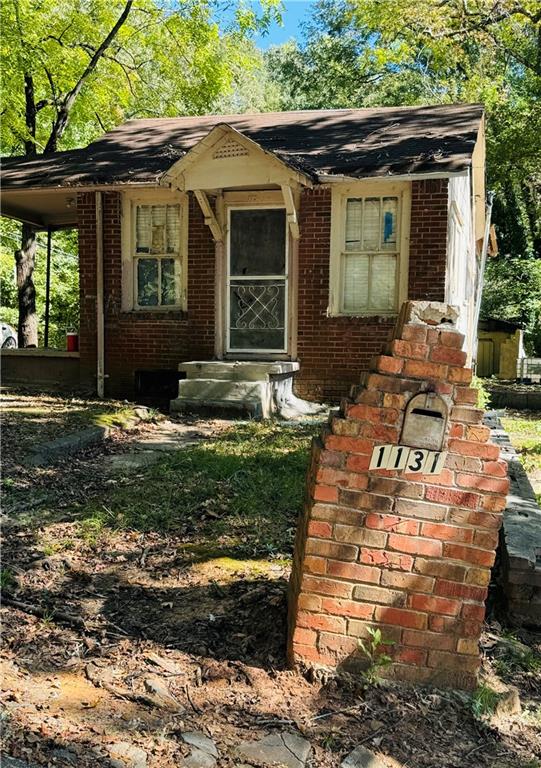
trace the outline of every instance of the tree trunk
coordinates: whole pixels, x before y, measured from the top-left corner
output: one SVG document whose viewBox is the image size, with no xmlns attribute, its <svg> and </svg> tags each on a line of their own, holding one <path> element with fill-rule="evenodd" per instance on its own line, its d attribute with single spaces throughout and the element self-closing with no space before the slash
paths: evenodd
<svg viewBox="0 0 541 768">
<path fill-rule="evenodd" d="M 18 333 L 18 341 L 19 347 L 38 347 L 38 320 L 36 312 L 36 293 L 33 281 L 33 276 L 37 246 L 36 235 L 31 226 L 23 223 L 22 230 L 21 248 L 15 252 L 19 310 Z"/>
<path fill-rule="evenodd" d="M 16 273 L 18 293 L 18 347 L 38 347 L 38 321 L 36 313 L 36 293 L 33 281 L 33 276 L 37 243 L 35 233 L 30 225 L 22 223 L 21 246 L 15 253 Z M 27 156 L 36 156 L 37 152 L 35 143 L 36 129 L 36 111 L 33 76 L 25 72 L 24 78 L 25 92 L 25 122 L 28 133 L 25 143 L 25 152 Z"/>
<path fill-rule="evenodd" d="M 29 134 L 24 143 L 25 149 L 25 154 L 35 156 L 37 152 L 35 140 L 36 134 L 36 120 L 37 110 L 35 102 L 35 98 L 33 77 L 29 74 L 25 73 L 24 77 L 25 89 L 25 122 L 28 133 Z"/>
</svg>

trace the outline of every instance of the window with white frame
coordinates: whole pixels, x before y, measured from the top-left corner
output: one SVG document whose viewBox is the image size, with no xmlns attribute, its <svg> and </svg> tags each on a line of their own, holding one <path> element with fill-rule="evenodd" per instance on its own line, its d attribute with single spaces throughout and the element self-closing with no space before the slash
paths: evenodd
<svg viewBox="0 0 541 768">
<path fill-rule="evenodd" d="M 404 254 L 403 222 L 404 194 L 393 188 L 386 194 L 358 194 L 355 189 L 337 195 L 333 207 L 333 227 L 331 263 L 331 313 L 349 315 L 383 315 L 395 313 L 404 297 Z"/>
<path fill-rule="evenodd" d="M 133 270 L 134 284 L 134 307 L 139 309 L 177 307 L 181 306 L 182 292 L 181 208 L 180 204 L 137 204 L 133 206 L 134 229 L 134 251 L 132 255 L 135 261 Z"/>
</svg>

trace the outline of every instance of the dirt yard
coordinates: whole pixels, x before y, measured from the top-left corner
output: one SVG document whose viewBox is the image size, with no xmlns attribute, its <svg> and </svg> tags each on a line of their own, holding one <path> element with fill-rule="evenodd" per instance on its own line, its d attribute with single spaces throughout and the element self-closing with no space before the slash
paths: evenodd
<svg viewBox="0 0 541 768">
<path fill-rule="evenodd" d="M 3 708 L 1 718 L 5 754 L 18 759 L 17 766 L 162 768 L 260 765 L 259 760 L 236 756 L 237 746 L 274 734 L 293 733 L 306 739 L 310 748 L 306 768 L 335 768 L 359 744 L 373 751 L 386 768 L 541 768 L 541 635 L 508 631 L 498 610 L 496 587 L 492 592 L 490 616 L 483 638 L 484 665 L 481 685 L 474 695 L 317 675 L 302 676 L 285 668 L 286 592 L 296 519 L 301 504 L 309 443 L 318 425 L 274 425 L 190 419 L 173 423 L 150 419 L 128 430 L 120 429 L 105 442 L 41 468 L 28 464 L 28 448 L 95 418 L 95 404 L 9 391 L 3 395 L 3 497 L 2 620 Z M 195 757 L 187 735 L 194 732 L 209 738 L 217 757 Z M 61 428 L 50 425 L 63 412 Z M 78 410 L 76 424 L 70 417 L 71 408 Z M 108 412 L 126 407 L 115 403 Z"/>
</svg>

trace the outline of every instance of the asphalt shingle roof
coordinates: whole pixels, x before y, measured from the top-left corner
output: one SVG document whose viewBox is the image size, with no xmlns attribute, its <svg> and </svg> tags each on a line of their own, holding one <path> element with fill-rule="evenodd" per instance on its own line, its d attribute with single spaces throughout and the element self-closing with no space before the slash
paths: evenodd
<svg viewBox="0 0 541 768">
<path fill-rule="evenodd" d="M 228 124 L 291 166 L 315 178 L 321 173 L 357 177 L 399 175 L 413 173 L 461 171 L 470 165 L 483 111 L 482 106 L 461 104 L 417 107 L 330 110 L 132 120 L 112 130 L 85 148 L 31 158 L 19 157 L 5 158 L 2 163 L 1 182 L 5 190 L 17 189 L 157 182 L 176 160 L 183 156 L 217 124 Z"/>
</svg>

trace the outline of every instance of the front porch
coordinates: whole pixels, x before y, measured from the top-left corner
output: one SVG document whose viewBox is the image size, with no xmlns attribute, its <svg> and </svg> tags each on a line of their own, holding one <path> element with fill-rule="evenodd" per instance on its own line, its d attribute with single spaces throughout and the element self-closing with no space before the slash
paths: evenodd
<svg viewBox="0 0 541 768">
<path fill-rule="evenodd" d="M 69 391 L 78 389 L 81 383 L 80 376 L 80 358 L 79 353 L 47 348 L 23 348 L 19 349 L 1 349 L 2 384 L 6 386 L 21 385 L 21 386 L 30 385 L 34 387 L 52 388 L 56 391 Z"/>
<path fill-rule="evenodd" d="M 172 412 L 212 409 L 227 412 L 231 411 L 245 413 L 254 418 L 270 418 L 276 414 L 284 418 L 295 418 L 319 413 L 325 410 L 326 406 L 309 403 L 298 398 L 293 394 L 293 377 L 300 367 L 298 362 L 284 361 L 194 361 L 179 364 L 179 372 L 184 373 L 186 378 L 179 381 L 179 393 L 177 398 L 171 401 L 170 407 Z"/>
</svg>

